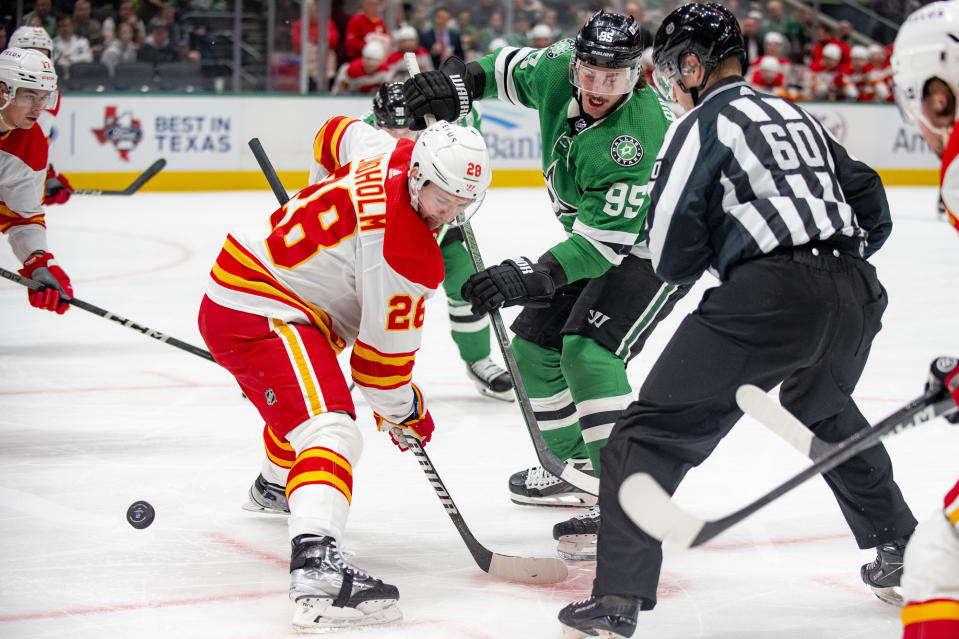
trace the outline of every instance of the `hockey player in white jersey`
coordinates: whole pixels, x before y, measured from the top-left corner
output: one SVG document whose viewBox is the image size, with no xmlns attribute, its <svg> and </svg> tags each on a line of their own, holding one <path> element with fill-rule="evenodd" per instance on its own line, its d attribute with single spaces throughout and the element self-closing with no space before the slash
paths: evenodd
<svg viewBox="0 0 959 639">
<path fill-rule="evenodd" d="M 399 619 L 398 590 L 348 563 L 340 551 L 352 495 L 353 471 L 363 445 L 352 398 L 336 356 L 351 345 L 351 377 L 371 407 L 379 430 L 400 429 L 426 444 L 435 428 L 422 392 L 412 381 L 412 369 L 421 338 L 426 302 L 443 280 L 443 264 L 433 231 L 461 214 L 470 215 L 482 200 L 490 182 L 490 162 L 485 143 L 479 133 L 440 120 L 415 141 L 397 139 L 391 147 L 358 158 L 293 196 L 271 216 L 269 234 L 230 234 L 212 270 L 199 317 L 200 331 L 216 361 L 229 370 L 259 411 L 274 442 L 287 448 L 293 461 L 285 479 L 291 546 L 291 598 L 295 603 L 293 626 L 306 632 L 388 623 Z M 393 440 L 405 450 L 405 436 Z M 336 132 L 343 119 L 332 119 Z"/>
</svg>

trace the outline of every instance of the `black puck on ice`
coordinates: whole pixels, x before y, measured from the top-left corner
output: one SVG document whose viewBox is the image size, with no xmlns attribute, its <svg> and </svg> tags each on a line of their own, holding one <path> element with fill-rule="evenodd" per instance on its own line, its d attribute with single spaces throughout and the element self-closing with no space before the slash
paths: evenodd
<svg viewBox="0 0 959 639">
<path fill-rule="evenodd" d="M 145 501 L 135 501 L 128 509 L 126 514 L 127 520 L 131 526 L 137 529 L 143 529 L 151 525 L 155 517 L 155 511 L 151 504 Z"/>
</svg>

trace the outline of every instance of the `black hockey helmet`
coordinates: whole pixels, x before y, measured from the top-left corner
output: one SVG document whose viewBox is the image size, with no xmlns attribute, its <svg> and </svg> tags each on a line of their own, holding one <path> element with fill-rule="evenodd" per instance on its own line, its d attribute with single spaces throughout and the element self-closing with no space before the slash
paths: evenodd
<svg viewBox="0 0 959 639">
<path fill-rule="evenodd" d="M 622 94 L 631 91 L 639 77 L 640 59 L 642 52 L 642 45 L 639 25 L 631 16 L 599 10 L 591 16 L 577 34 L 574 44 L 574 53 L 570 60 L 569 81 L 578 88 L 595 93 L 612 94 Z M 619 70 L 628 69 L 628 73 L 591 75 L 588 87 L 580 69 L 585 66 Z"/>
<path fill-rule="evenodd" d="M 407 115 L 406 102 L 402 88 L 404 83 L 398 82 L 385 83 L 380 86 L 373 100 L 373 112 L 376 125 L 381 128 L 400 129 L 409 128 L 409 120 Z"/>
<path fill-rule="evenodd" d="M 746 71 L 745 43 L 738 21 L 730 11 L 718 3 L 701 4 L 689 3 L 678 8 L 665 17 L 654 38 L 653 61 L 658 75 L 671 82 L 677 82 L 684 91 L 694 93 L 702 89 L 713 69 L 724 60 L 732 56 L 739 57 L 743 75 Z M 688 54 L 696 55 L 704 69 L 703 82 L 697 87 L 686 87 L 680 79 L 680 61 Z M 665 88 L 657 78 L 657 89 L 662 93 Z"/>
</svg>

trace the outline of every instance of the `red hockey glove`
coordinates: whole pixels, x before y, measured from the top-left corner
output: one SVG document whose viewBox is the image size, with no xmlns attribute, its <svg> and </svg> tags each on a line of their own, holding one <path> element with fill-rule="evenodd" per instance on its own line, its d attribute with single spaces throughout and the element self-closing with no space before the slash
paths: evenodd
<svg viewBox="0 0 959 639">
<path fill-rule="evenodd" d="M 393 429 L 400 429 L 407 435 L 415 436 L 424 447 L 430 440 L 435 426 L 429 411 L 425 409 L 425 402 L 421 392 L 415 384 L 411 384 L 414 395 L 414 404 L 412 414 L 400 422 L 392 421 L 374 412 L 374 417 L 379 431 L 388 430 L 394 443 L 402 451 L 408 450 L 405 439 L 394 434 Z"/>
<path fill-rule="evenodd" d="M 929 377 L 925 387 L 926 391 L 944 389 L 949 393 L 954 401 L 959 405 L 959 359 L 951 357 L 939 357 L 931 364 Z M 945 416 L 946 420 L 952 423 L 959 423 L 959 409 Z"/>
<path fill-rule="evenodd" d="M 24 267 L 18 271 L 23 276 L 43 284 L 44 288 L 38 290 L 28 289 L 28 299 L 32 306 L 62 314 L 69 308 L 69 304 L 62 298 L 61 293 L 68 298 L 74 296 L 70 280 L 63 270 L 54 260 L 54 256 L 48 252 L 30 255 L 24 263 Z"/>
<path fill-rule="evenodd" d="M 44 205 L 63 204 L 68 201 L 73 191 L 72 187 L 66 177 L 62 174 L 57 173 L 51 164 L 47 171 L 45 184 L 44 201 Z"/>
</svg>

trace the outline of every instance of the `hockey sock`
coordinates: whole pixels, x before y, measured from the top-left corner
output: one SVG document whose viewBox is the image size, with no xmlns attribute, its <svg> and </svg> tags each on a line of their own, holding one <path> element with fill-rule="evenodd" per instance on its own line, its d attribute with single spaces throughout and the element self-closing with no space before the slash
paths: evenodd
<svg viewBox="0 0 959 639">
<path fill-rule="evenodd" d="M 262 465 L 261 473 L 268 482 L 285 486 L 288 472 L 296 458 L 296 454 L 292 446 L 284 439 L 278 438 L 270 429 L 268 425 L 264 425 L 263 436 L 263 441 L 266 457 Z"/>
<path fill-rule="evenodd" d="M 600 469 L 600 450 L 604 446 L 617 419 L 634 398 L 627 377 L 624 361 L 594 340 L 580 335 L 565 335 L 560 365 L 575 403 L 583 439 L 597 476 Z"/>
<path fill-rule="evenodd" d="M 560 353 L 544 348 L 516 336 L 511 342 L 521 377 L 525 385 L 538 425 L 549 448 L 560 460 L 581 459 L 587 457 L 587 450 L 581 436 L 574 403 L 560 366 Z"/>
<path fill-rule="evenodd" d="M 485 314 L 477 315 L 472 313 L 469 303 L 463 300 L 460 291 L 463 284 L 474 271 L 465 247 L 460 241 L 443 244 L 441 248 L 444 263 L 445 275 L 443 284 L 448 300 L 448 310 L 451 328 L 451 335 L 464 362 L 469 364 L 490 356 L 490 325 L 489 316 Z"/>
</svg>

